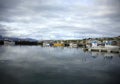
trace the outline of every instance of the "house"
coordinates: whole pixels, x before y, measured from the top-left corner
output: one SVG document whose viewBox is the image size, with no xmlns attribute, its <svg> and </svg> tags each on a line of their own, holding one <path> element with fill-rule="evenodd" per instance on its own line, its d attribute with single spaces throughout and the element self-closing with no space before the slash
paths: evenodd
<svg viewBox="0 0 120 84">
<path fill-rule="evenodd" d="M 75 43 L 70 43 L 69 46 L 75 48 L 79 46 Z"/>
<path fill-rule="evenodd" d="M 92 47 L 93 48 L 100 47 L 104 47 L 105 45 L 102 41 L 98 40 L 90 39 L 86 41 L 86 47 L 88 48 Z"/>
<path fill-rule="evenodd" d="M 44 42 L 43 45 L 43 47 L 50 47 L 50 44 L 46 42 Z"/>
<path fill-rule="evenodd" d="M 98 45 L 99 44 L 95 41 L 94 41 L 90 44 L 92 44 L 92 47 L 97 47 Z"/>
<path fill-rule="evenodd" d="M 103 46 L 102 42 L 98 40 L 92 40 L 91 43 L 91 47 L 95 48 L 93 47 L 99 47 Z"/>
<path fill-rule="evenodd" d="M 56 47 L 64 47 L 64 44 L 60 43 L 54 43 L 53 46 Z"/>
<path fill-rule="evenodd" d="M 105 41 L 105 48 L 106 48 L 119 49 L 120 48 L 120 44 L 119 46 L 120 42 L 118 41 L 113 40 L 109 41 Z"/>
</svg>

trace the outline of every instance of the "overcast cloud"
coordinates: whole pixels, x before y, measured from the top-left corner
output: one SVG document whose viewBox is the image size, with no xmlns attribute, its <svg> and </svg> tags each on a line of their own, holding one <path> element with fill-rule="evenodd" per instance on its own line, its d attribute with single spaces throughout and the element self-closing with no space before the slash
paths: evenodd
<svg viewBox="0 0 120 84">
<path fill-rule="evenodd" d="M 114 36 L 118 36 L 120 31 L 120 0 L 0 0 L 0 35 L 7 36 L 22 37 L 29 38 L 27 37 L 38 39 L 79 39 L 89 37 L 95 37 Z"/>
</svg>

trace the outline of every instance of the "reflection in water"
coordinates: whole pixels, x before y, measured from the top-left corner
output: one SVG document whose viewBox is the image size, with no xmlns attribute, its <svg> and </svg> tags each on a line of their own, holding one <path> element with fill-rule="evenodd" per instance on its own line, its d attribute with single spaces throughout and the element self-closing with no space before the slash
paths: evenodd
<svg viewBox="0 0 120 84">
<path fill-rule="evenodd" d="M 119 56 L 119 53 L 114 53 L 102 52 L 90 52 L 93 58 L 96 58 L 98 56 L 104 56 L 104 58 L 109 58 L 107 59 L 112 58 L 116 56 Z"/>
<path fill-rule="evenodd" d="M 57 48 L 50 47 L 30 46 L 13 46 L 15 47 L 9 46 L 5 46 L 7 47 L 0 47 L 0 51 L 2 51 L 3 48 L 4 50 L 5 51 L 1 54 L 0 55 L 0 80 L 1 78 L 0 84 L 8 84 L 6 83 L 13 84 L 115 84 L 120 83 L 119 79 L 120 75 L 120 61 L 119 54 L 100 53 L 98 52 L 85 52 L 81 50 L 83 49 L 77 48 L 79 49 L 73 48 L 61 48 L 55 47 Z M 110 57 L 111 55 L 112 57 L 112 58 Z"/>
</svg>

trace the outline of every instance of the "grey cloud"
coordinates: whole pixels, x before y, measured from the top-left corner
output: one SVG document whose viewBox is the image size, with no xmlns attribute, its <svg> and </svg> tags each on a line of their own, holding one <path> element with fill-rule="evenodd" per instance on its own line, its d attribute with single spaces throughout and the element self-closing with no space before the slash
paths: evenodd
<svg viewBox="0 0 120 84">
<path fill-rule="evenodd" d="M 5 26 L 0 24 L 0 35 L 5 35 L 6 33 L 6 29 L 4 28 Z"/>
<path fill-rule="evenodd" d="M 120 16 L 120 10 L 119 12 L 120 4 L 120 0 L 93 0 L 89 1 L 85 0 L 75 0 L 77 1 L 71 0 L 0 0 L 0 24 L 5 26 L 0 28 L 1 31 L 6 33 L 7 36 L 7 34 L 13 36 L 11 35 L 30 37 L 34 37 L 39 39 L 40 37 L 49 39 L 50 38 L 54 39 L 59 38 L 81 38 L 85 36 L 86 37 L 90 35 L 92 36 L 94 34 L 99 36 L 104 35 L 111 36 L 111 35 L 115 36 L 119 35 L 120 29 L 119 30 L 120 24 L 119 26 Z M 0 33 L 0 34 L 4 34 L 2 33 Z M 66 34 L 70 33 L 69 34 L 69 35 Z"/>
<path fill-rule="evenodd" d="M 8 10 L 14 8 L 19 4 L 19 2 L 22 0 L 0 0 L 0 11 L 1 11 L 0 15 L 1 13 L 4 14 L 4 12 L 10 11 Z"/>
</svg>

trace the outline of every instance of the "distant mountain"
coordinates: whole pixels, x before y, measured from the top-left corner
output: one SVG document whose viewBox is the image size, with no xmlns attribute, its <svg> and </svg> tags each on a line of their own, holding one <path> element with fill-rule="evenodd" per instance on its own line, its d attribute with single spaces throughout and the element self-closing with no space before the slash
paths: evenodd
<svg viewBox="0 0 120 84">
<path fill-rule="evenodd" d="M 14 41 L 28 41 L 33 42 L 38 41 L 36 39 L 28 38 L 23 38 L 11 37 L 3 37 L 1 34 L 0 36 L 0 40 L 5 40 L 6 39 Z"/>
<path fill-rule="evenodd" d="M 8 39 L 14 41 L 19 41 L 19 38 L 11 37 L 4 37 L 4 39 Z"/>
<path fill-rule="evenodd" d="M 26 41 L 35 42 L 33 41 L 38 41 L 38 40 L 30 38 L 23 38 L 18 40 Z"/>
<path fill-rule="evenodd" d="M 38 41 L 38 40 L 30 38 L 27 38 L 27 40 L 32 41 Z"/>
<path fill-rule="evenodd" d="M 0 40 L 3 40 L 3 38 L 1 34 L 0 36 Z"/>
</svg>

